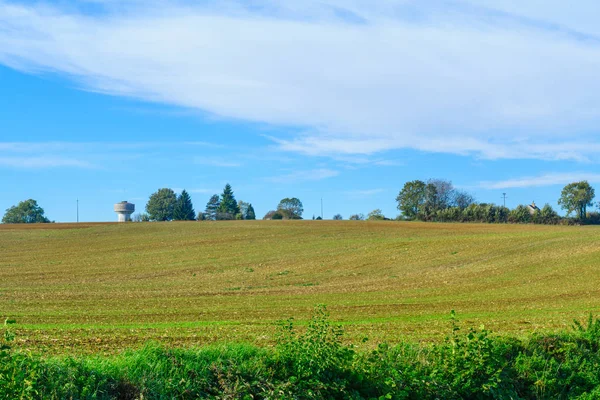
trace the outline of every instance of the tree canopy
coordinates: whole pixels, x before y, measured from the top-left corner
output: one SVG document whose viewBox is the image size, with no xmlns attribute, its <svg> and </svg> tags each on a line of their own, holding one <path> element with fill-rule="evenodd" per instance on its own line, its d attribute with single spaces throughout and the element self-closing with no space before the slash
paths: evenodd
<svg viewBox="0 0 600 400">
<path fill-rule="evenodd" d="M 146 205 L 146 211 L 148 214 L 150 219 L 154 221 L 169 221 L 173 219 L 175 206 L 177 202 L 177 197 L 174 191 L 168 188 L 162 188 L 151 195 Z"/>
<path fill-rule="evenodd" d="M 302 219 L 302 215 L 304 210 L 302 202 L 297 198 L 285 198 L 281 200 L 277 208 L 277 211 L 281 212 L 285 218 L 292 219 Z"/>
<path fill-rule="evenodd" d="M 442 179 L 429 179 L 426 183 L 417 179 L 406 183 L 396 198 L 398 205 L 397 207 L 407 219 L 421 219 L 428 220 L 432 218 L 440 211 L 455 207 L 461 210 L 465 209 L 474 203 L 474 197 L 465 191 L 457 190 L 450 181 Z"/>
<path fill-rule="evenodd" d="M 426 185 L 423 181 L 417 180 L 406 182 L 396 198 L 398 204 L 397 208 L 402 212 L 402 214 L 408 218 L 416 218 L 421 210 L 423 205 L 425 202 L 425 191 Z"/>
<path fill-rule="evenodd" d="M 43 208 L 38 205 L 36 200 L 28 199 L 20 202 L 15 206 L 10 207 L 3 216 L 2 223 L 50 223 L 49 219 L 45 217 Z"/>
<path fill-rule="evenodd" d="M 384 220 L 385 218 L 381 209 L 375 209 L 368 214 L 367 219 L 370 220 Z"/>
<path fill-rule="evenodd" d="M 561 196 L 558 202 L 562 209 L 566 210 L 568 215 L 575 212 L 581 220 L 586 219 L 587 209 L 588 206 L 593 206 L 593 200 L 595 196 L 595 192 L 594 190 L 587 181 L 581 181 L 568 184 L 562 189 Z"/>
</svg>

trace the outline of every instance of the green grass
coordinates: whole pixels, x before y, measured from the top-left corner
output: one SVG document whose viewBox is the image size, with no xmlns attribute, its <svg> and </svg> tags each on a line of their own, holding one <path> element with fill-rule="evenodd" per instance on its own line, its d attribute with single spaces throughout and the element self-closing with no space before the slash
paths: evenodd
<svg viewBox="0 0 600 400">
<path fill-rule="evenodd" d="M 494 331 L 518 336 L 534 331 L 547 331 L 568 328 L 572 320 L 597 311 L 600 305 L 600 286 L 596 285 L 600 266 L 600 228 L 595 227 L 331 221 L 241 221 L 233 222 L 148 223 L 140 224 L 56 224 L 29 226 L 0 225 L 0 317 L 17 319 L 18 346 L 55 354 L 74 353 L 113 353 L 125 348 L 139 348 L 150 339 L 171 345 L 247 342 L 259 345 L 274 344 L 274 322 L 293 316 L 301 323 L 308 320 L 315 304 L 326 303 L 333 319 L 343 324 L 348 342 L 359 344 L 366 335 L 371 339 L 365 344 L 408 339 L 440 340 L 447 331 L 449 310 L 454 309 L 467 325 L 477 326 L 482 323 Z"/>
</svg>

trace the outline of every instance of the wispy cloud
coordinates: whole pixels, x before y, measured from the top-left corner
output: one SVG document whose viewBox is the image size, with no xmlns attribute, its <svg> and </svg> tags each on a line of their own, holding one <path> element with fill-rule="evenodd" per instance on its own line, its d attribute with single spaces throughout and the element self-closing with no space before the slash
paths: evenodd
<svg viewBox="0 0 600 400">
<path fill-rule="evenodd" d="M 573 173 L 550 173 L 537 176 L 531 176 L 493 182 L 494 181 L 486 181 L 480 183 L 479 187 L 488 189 L 528 188 L 535 187 L 558 185 L 564 185 L 573 182 L 586 180 L 591 183 L 600 183 L 600 173 L 575 172 Z"/>
<path fill-rule="evenodd" d="M 37 169 L 61 167 L 86 168 L 99 168 L 112 163 L 116 160 L 121 161 L 138 159 L 157 149 L 197 146 L 210 147 L 218 147 L 219 145 L 206 142 L 126 142 L 122 143 L 116 142 L 57 142 L 0 142 L 0 166 L 10 168 L 26 168 Z M 220 166 L 240 166 L 234 162 L 217 162 L 220 160 L 209 157 L 206 162 L 198 161 L 198 164 L 208 164 Z"/>
<path fill-rule="evenodd" d="M 597 1 L 583 0 L 574 7 L 566 2 L 498 0 L 440 2 L 343 0 L 257 0 L 248 5 L 240 1 L 173 2 L 128 0 L 124 2 L 96 0 L 102 12 L 93 15 L 57 4 L 0 1 L 0 64 L 30 73 L 54 72 L 75 80 L 83 89 L 162 103 L 228 118 L 304 129 L 304 133 L 276 138 L 279 149 L 310 155 L 368 155 L 399 148 L 467 155 L 490 159 L 513 158 L 588 161 L 600 157 L 600 141 L 595 133 L 600 123 L 600 31 L 594 18 L 600 11 Z"/>
<path fill-rule="evenodd" d="M 272 177 L 266 178 L 267 181 L 277 183 L 295 183 L 305 181 L 316 181 L 334 177 L 339 175 L 339 172 L 334 170 L 324 168 L 322 169 L 317 169 L 302 171 L 298 171 L 291 173 Z"/>
</svg>

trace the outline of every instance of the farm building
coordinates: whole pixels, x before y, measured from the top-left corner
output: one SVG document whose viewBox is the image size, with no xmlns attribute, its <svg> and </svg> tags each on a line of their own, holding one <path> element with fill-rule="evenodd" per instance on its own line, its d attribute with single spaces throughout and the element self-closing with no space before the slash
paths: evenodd
<svg viewBox="0 0 600 400">
<path fill-rule="evenodd" d="M 527 207 L 529 211 L 532 215 L 541 210 L 539 208 L 535 203 L 535 201 L 533 201 L 532 204 L 528 205 Z"/>
</svg>

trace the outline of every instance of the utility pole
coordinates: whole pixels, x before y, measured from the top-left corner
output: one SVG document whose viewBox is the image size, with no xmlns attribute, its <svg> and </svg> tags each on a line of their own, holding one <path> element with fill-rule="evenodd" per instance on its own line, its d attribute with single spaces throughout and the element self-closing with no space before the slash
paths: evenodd
<svg viewBox="0 0 600 400">
<path fill-rule="evenodd" d="M 78 205 L 79 201 L 77 198 L 77 223 L 79 223 L 79 207 Z"/>
<path fill-rule="evenodd" d="M 323 200 L 321 197 L 321 219 L 323 219 Z"/>
<path fill-rule="evenodd" d="M 506 207 L 506 193 L 502 193 L 503 202 L 503 206 Z"/>
</svg>

